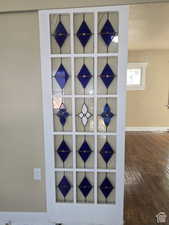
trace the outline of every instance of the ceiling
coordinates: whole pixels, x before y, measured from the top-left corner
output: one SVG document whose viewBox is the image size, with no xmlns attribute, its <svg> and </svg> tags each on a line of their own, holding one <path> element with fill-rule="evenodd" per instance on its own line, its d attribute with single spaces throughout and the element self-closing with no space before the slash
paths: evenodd
<svg viewBox="0 0 169 225">
<path fill-rule="evenodd" d="M 133 50 L 160 49 L 169 49 L 169 3 L 157 3 L 153 4 L 148 4 L 134 5 L 130 6 L 129 11 L 129 50 Z"/>
</svg>

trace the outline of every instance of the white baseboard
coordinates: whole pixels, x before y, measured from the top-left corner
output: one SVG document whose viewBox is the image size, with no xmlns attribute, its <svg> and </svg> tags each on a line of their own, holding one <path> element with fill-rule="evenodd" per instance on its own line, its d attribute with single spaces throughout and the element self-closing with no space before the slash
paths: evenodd
<svg viewBox="0 0 169 225">
<path fill-rule="evenodd" d="M 169 127 L 126 127 L 126 131 L 143 131 L 158 132 L 164 132 L 169 131 Z"/>
<path fill-rule="evenodd" d="M 15 225 L 49 225 L 53 224 L 48 221 L 47 213 L 43 212 L 45 213 L 34 212 L 30 213 L 18 212 L 0 212 L 0 225 L 6 225 L 4 224 Z"/>
</svg>

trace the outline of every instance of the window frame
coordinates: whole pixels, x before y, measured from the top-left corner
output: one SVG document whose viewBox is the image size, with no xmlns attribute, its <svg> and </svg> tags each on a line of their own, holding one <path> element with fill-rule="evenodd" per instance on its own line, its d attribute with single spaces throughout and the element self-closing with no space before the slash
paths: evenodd
<svg viewBox="0 0 169 225">
<path fill-rule="evenodd" d="M 145 90 L 146 83 L 145 85 L 146 77 L 146 71 L 148 63 L 144 62 L 140 63 L 133 62 L 135 63 L 128 63 L 127 71 L 129 69 L 139 69 L 137 68 L 141 69 L 141 81 L 140 85 L 128 85 L 127 82 L 126 83 L 127 89 L 127 91 L 134 91 L 141 90 Z M 127 81 L 127 78 L 126 78 L 126 82 Z M 126 76 L 127 77 L 127 73 Z"/>
</svg>

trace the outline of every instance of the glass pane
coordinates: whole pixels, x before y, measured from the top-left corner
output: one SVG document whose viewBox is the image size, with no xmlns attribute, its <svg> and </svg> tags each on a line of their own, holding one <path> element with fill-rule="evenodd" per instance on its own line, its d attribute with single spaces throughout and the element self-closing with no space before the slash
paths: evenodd
<svg viewBox="0 0 169 225">
<path fill-rule="evenodd" d="M 97 102 L 98 112 L 98 131 L 103 132 L 115 132 L 116 130 L 116 118 L 117 114 L 116 103 L 116 99 L 114 98 L 98 98 L 98 104 Z"/>
<path fill-rule="evenodd" d="M 114 136 L 107 136 L 103 135 L 101 136 L 99 135 L 97 139 L 97 145 L 98 149 L 97 156 L 98 161 L 97 164 L 99 169 L 115 169 L 116 159 L 116 137 Z"/>
<path fill-rule="evenodd" d="M 75 38 L 74 46 L 75 50 L 74 48 L 75 53 L 93 53 L 94 40 L 93 36 L 94 28 L 94 23 L 93 14 L 91 13 L 86 13 L 82 14 L 75 14 L 74 17 L 74 40 Z"/>
<path fill-rule="evenodd" d="M 99 57 L 98 60 L 98 72 L 97 89 L 97 93 L 100 94 L 117 94 L 117 85 L 118 67 L 118 58 L 116 57 Z"/>
<path fill-rule="evenodd" d="M 127 85 L 141 85 L 141 70 L 140 68 L 137 68 L 133 69 L 127 69 Z"/>
<path fill-rule="evenodd" d="M 118 13 L 116 12 L 106 12 L 102 13 L 99 13 L 98 16 L 98 52 L 102 53 L 106 53 L 106 52 L 110 53 L 114 53 L 118 52 L 118 44 L 119 40 L 118 39 L 119 28 Z"/>
<path fill-rule="evenodd" d="M 90 95 L 94 94 L 94 62 L 93 58 L 75 58 L 75 90 L 76 94 L 85 95 Z"/>
<path fill-rule="evenodd" d="M 80 98 L 76 98 L 76 130 L 79 131 L 83 132 L 88 131 L 93 131 L 94 127 L 94 102 L 93 98 L 84 98 L 86 99 Z"/>
<path fill-rule="evenodd" d="M 88 173 L 78 172 L 77 173 L 77 202 L 82 203 L 93 203 L 94 201 L 94 174 L 92 173 L 86 172 Z"/>
<path fill-rule="evenodd" d="M 94 136 L 88 136 L 90 135 L 85 136 L 80 135 L 76 136 L 76 155 L 77 163 L 76 161 L 77 168 L 94 168 L 94 149 L 95 151 L 94 144 Z"/>
<path fill-rule="evenodd" d="M 53 54 L 57 54 L 70 53 L 70 16 L 65 14 L 61 15 L 56 14 L 52 14 L 51 16 L 50 14 L 50 23 L 51 47 L 51 53 Z"/>
<path fill-rule="evenodd" d="M 54 131 L 72 131 L 72 99 L 70 98 L 64 98 L 57 96 L 53 96 L 53 111 L 54 127 Z"/>
<path fill-rule="evenodd" d="M 55 157 L 55 168 L 72 168 L 73 166 L 73 152 L 72 136 L 66 135 L 65 136 L 59 135 L 55 135 L 54 138 Z"/>
<path fill-rule="evenodd" d="M 98 173 L 98 203 L 115 203 L 115 174 L 113 173 Z"/>
<path fill-rule="evenodd" d="M 68 58 L 64 58 L 60 59 L 56 58 L 52 58 L 52 63 L 51 61 L 52 67 L 52 74 L 53 80 L 52 78 L 53 95 L 59 95 L 57 94 L 67 95 L 71 95 L 72 91 L 72 81 L 71 66 L 70 59 Z"/>
<path fill-rule="evenodd" d="M 58 170 L 55 174 L 56 180 L 56 202 L 73 202 L 73 173 L 71 172 L 58 172 Z"/>
</svg>

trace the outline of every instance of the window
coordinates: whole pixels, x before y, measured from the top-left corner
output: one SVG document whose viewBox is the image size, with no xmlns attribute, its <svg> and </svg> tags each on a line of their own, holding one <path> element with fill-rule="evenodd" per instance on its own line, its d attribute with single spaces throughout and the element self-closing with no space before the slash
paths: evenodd
<svg viewBox="0 0 169 225">
<path fill-rule="evenodd" d="M 145 88 L 145 75 L 147 64 L 148 63 L 130 63 L 128 64 L 127 75 L 127 90 L 144 90 Z"/>
</svg>

